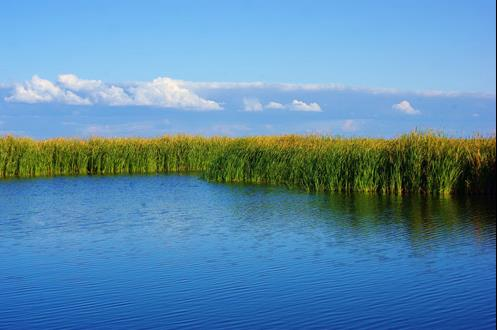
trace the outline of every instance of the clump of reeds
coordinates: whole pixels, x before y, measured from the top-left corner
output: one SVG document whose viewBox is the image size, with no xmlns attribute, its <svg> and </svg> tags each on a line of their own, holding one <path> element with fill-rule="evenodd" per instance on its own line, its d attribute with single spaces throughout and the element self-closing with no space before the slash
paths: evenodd
<svg viewBox="0 0 497 330">
<path fill-rule="evenodd" d="M 450 138 L 428 133 L 423 134 L 415 132 L 395 139 L 341 138 L 310 136 L 258 137 L 234 138 L 179 136 L 150 139 L 111 139 L 93 138 L 88 140 L 58 139 L 39 141 L 23 138 L 6 137 L 0 138 L 0 176 L 4 178 L 65 175 L 101 175 L 147 173 L 200 172 L 208 181 L 227 182 L 281 184 L 300 187 L 309 191 L 331 192 L 336 191 L 350 192 L 355 191 L 385 193 L 495 193 L 496 167 L 496 138 Z"/>
</svg>

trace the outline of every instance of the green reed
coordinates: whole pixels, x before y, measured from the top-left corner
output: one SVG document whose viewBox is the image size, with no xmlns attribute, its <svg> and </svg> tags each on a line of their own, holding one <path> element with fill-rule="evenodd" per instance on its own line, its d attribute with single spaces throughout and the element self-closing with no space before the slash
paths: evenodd
<svg viewBox="0 0 497 330">
<path fill-rule="evenodd" d="M 341 138 L 314 136 L 253 137 L 237 138 L 182 136 L 167 136 L 152 139 L 134 138 L 92 138 L 87 140 L 69 139 L 56 139 L 40 141 L 24 138 L 0 137 L 0 176 L 4 178 L 69 175 L 98 175 L 199 172 L 206 179 L 218 182 L 277 184 L 300 187 L 308 191 L 328 192 L 337 191 L 350 192 L 355 191 L 385 193 L 495 193 L 496 167 L 496 138 L 448 138 L 436 134 L 415 132 L 395 139 Z"/>
</svg>

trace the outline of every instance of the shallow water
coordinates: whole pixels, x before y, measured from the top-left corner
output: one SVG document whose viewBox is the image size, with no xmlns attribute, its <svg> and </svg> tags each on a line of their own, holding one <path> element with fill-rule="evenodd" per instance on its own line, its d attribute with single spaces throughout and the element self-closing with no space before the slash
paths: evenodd
<svg viewBox="0 0 497 330">
<path fill-rule="evenodd" d="M 212 184 L 192 176 L 137 176 L 133 177 L 92 177 L 0 181 L 0 328 L 203 328 L 331 328 L 494 329 L 496 321 L 496 262 L 495 207 L 492 199 L 407 198 L 366 195 L 315 195 L 274 187 Z"/>
</svg>

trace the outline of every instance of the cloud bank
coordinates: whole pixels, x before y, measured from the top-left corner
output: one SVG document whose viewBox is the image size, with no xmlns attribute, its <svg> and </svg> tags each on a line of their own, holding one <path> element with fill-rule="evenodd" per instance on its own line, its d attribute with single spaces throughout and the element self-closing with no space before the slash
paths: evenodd
<svg viewBox="0 0 497 330">
<path fill-rule="evenodd" d="M 71 74 L 59 75 L 56 83 L 34 76 L 31 80 L 20 84 L 16 84 L 11 95 L 4 99 L 8 102 L 31 103 L 59 103 L 73 105 L 93 105 L 124 106 L 146 106 L 166 108 L 173 108 L 195 110 L 222 110 L 221 105 L 217 102 L 205 99 L 186 87 L 183 82 L 165 77 L 160 77 L 149 82 L 142 82 L 126 85 L 107 84 L 99 80 L 85 80 Z"/>
<path fill-rule="evenodd" d="M 237 82 L 226 83 L 218 82 L 194 82 L 178 80 L 167 77 L 159 77 L 150 81 L 127 83 L 107 83 L 100 80 L 82 79 L 73 74 L 62 74 L 54 81 L 47 80 L 35 75 L 30 80 L 20 83 L 0 86 L 0 88 L 5 88 L 8 94 L 3 100 L 13 103 L 47 104 L 54 103 L 81 106 L 101 105 L 114 107 L 135 106 L 159 108 L 168 108 L 180 110 L 207 111 L 223 110 L 224 107 L 241 109 L 245 112 L 261 112 L 273 110 L 314 113 L 324 112 L 321 104 L 326 103 L 343 112 L 344 107 L 339 98 L 345 94 L 354 95 L 354 99 L 371 96 L 378 96 L 393 99 L 384 109 L 388 111 L 388 106 L 400 113 L 413 116 L 422 114 L 407 99 L 416 96 L 434 100 L 444 100 L 448 102 L 466 97 L 487 102 L 495 102 L 495 94 L 489 94 L 429 91 L 421 92 L 403 92 L 393 89 L 352 87 L 336 84 L 280 84 L 255 82 L 251 83 Z M 404 101 L 390 106 L 397 98 Z M 336 96 L 330 104 L 329 98 Z"/>
<path fill-rule="evenodd" d="M 195 91 L 214 90 L 242 90 L 246 89 L 259 90 L 274 90 L 290 92 L 294 91 L 305 92 L 318 92 L 322 91 L 341 92 L 352 92 L 369 94 L 374 95 L 402 95 L 406 94 L 424 97 L 445 97 L 449 98 L 458 97 L 469 97 L 489 99 L 496 99 L 496 93 L 463 92 L 457 91 L 426 90 L 424 91 L 407 91 L 394 88 L 381 88 L 371 87 L 349 86 L 341 84 L 331 84 L 327 83 L 321 84 L 301 84 L 279 83 L 249 82 L 199 82 L 183 81 L 185 86 Z"/>
<path fill-rule="evenodd" d="M 42 103 L 57 102 L 74 105 L 89 105 L 92 103 L 89 99 L 81 97 L 69 90 L 65 90 L 61 87 L 47 80 L 41 78 L 35 75 L 31 80 L 26 82 L 23 84 L 17 84 L 12 95 L 6 98 L 6 101 L 10 102 L 31 103 Z"/>
<path fill-rule="evenodd" d="M 139 82 L 128 84 L 109 84 L 99 80 L 82 79 L 73 74 L 63 74 L 58 76 L 57 81 L 53 82 L 34 75 L 31 80 L 15 84 L 10 95 L 5 98 L 6 102 L 35 104 L 39 103 L 56 103 L 74 105 L 137 106 L 143 106 L 192 110 L 222 110 L 223 108 L 218 102 L 204 98 L 198 95 L 196 91 L 199 88 L 214 90 L 235 86 L 245 88 L 264 88 L 270 85 L 259 83 L 235 83 L 231 84 L 207 83 L 194 83 L 177 80 L 166 77 L 160 77 L 148 82 Z M 284 110 L 300 112 L 322 112 L 321 106 L 315 102 L 307 103 L 296 98 L 289 104 L 273 101 L 265 105 L 255 98 L 243 98 L 243 110 L 247 112 L 261 112 L 265 110 Z M 280 85 L 282 91 L 292 91 L 298 85 Z M 301 87 L 305 90 L 313 90 L 312 84 L 307 87 Z"/>
</svg>

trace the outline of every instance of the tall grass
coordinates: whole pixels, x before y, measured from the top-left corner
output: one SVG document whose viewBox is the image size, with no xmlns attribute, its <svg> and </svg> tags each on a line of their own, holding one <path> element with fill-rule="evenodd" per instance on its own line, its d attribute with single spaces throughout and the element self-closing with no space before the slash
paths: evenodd
<svg viewBox="0 0 497 330">
<path fill-rule="evenodd" d="M 229 182 L 279 184 L 300 187 L 309 191 L 342 191 L 347 192 L 356 191 L 386 193 L 495 193 L 496 182 L 496 138 L 450 138 L 428 133 L 423 134 L 415 132 L 395 139 L 337 138 L 313 136 L 255 137 L 235 138 L 179 136 L 150 139 L 113 139 L 93 138 L 88 140 L 60 139 L 40 141 L 24 138 L 0 137 L 0 176 L 4 178 L 67 175 L 102 175 L 189 172 L 199 172 L 206 179 L 219 182 Z"/>
</svg>

